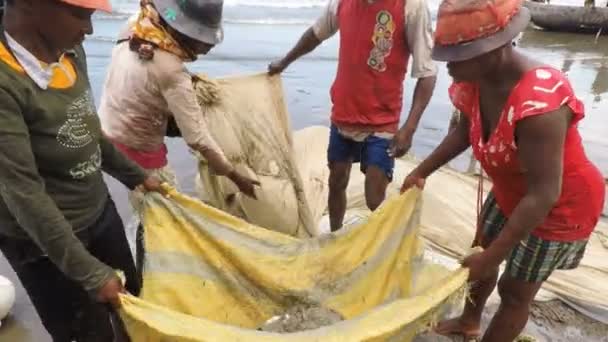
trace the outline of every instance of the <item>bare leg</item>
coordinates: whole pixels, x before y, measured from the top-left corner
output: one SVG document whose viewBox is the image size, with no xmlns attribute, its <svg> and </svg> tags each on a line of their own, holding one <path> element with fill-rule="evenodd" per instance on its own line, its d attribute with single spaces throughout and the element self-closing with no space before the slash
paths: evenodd
<svg viewBox="0 0 608 342">
<path fill-rule="evenodd" d="M 498 289 L 501 299 L 501 303 L 497 312 L 494 316 L 481 342 L 511 342 L 517 338 L 524 328 L 528 320 L 529 316 L 530 307 L 534 298 L 542 285 L 542 282 L 534 283 L 527 282 L 511 278 L 507 275 L 503 274 L 498 285 Z"/>
<path fill-rule="evenodd" d="M 384 171 L 379 168 L 372 165 L 366 168 L 365 191 L 366 203 L 369 209 L 373 211 L 377 209 L 384 200 L 386 195 L 386 191 L 389 181 Z"/>
<path fill-rule="evenodd" d="M 328 203 L 331 231 L 334 232 L 340 229 L 342 226 L 347 204 L 346 193 L 347 186 L 348 186 L 352 162 L 331 162 L 329 166 L 330 171 L 329 180 L 329 190 Z"/>
<path fill-rule="evenodd" d="M 497 267 L 488 278 L 472 284 L 470 291 L 470 300 L 466 300 L 464 311 L 460 317 L 450 320 L 444 321 L 439 323 L 435 330 L 436 333 L 447 336 L 450 335 L 458 335 L 464 337 L 465 339 L 476 338 L 481 335 L 481 317 L 487 300 L 493 291 L 496 285 L 499 271 Z M 485 250 L 491 242 L 483 241 L 482 246 Z"/>
<path fill-rule="evenodd" d="M 439 323 L 435 330 L 435 332 L 441 335 L 456 335 L 463 336 L 466 340 L 470 338 L 475 338 L 481 336 L 481 317 L 487 300 L 495 288 L 498 276 L 498 269 L 496 269 L 488 279 L 478 282 L 472 286 L 469 300 L 465 303 L 465 307 L 461 316 L 457 318 Z"/>
</svg>

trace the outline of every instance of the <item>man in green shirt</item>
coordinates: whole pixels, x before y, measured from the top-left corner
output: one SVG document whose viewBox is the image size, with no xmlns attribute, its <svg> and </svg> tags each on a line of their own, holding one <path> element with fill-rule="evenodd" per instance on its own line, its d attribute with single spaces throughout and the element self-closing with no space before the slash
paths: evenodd
<svg viewBox="0 0 608 342">
<path fill-rule="evenodd" d="M 112 332 L 108 310 L 95 302 L 119 305 L 119 293 L 125 291 L 114 270 L 121 270 L 126 274 L 126 289 L 137 296 L 141 286 L 121 221 L 103 178 L 103 170 L 132 189 L 139 185 L 150 191 L 160 191 L 160 183 L 157 178 L 147 177 L 143 170 L 123 156 L 101 133 L 88 78 L 85 55 L 81 45 L 85 35 L 92 33 L 91 16 L 96 9 L 109 10 L 109 0 L 7 0 L 0 36 L 0 249 L 14 269 L 32 301 L 45 327 L 55 341 L 112 341 Z"/>
</svg>

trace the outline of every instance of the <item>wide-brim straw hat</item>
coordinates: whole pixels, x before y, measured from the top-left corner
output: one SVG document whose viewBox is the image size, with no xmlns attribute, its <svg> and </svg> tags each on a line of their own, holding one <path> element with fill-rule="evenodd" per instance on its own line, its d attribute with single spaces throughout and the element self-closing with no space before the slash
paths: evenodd
<svg viewBox="0 0 608 342">
<path fill-rule="evenodd" d="M 432 53 L 432 58 L 438 61 L 455 62 L 467 60 L 477 57 L 501 47 L 513 41 L 529 24 L 531 17 L 529 10 L 522 6 L 523 0 L 444 0 L 439 7 L 434 47 Z"/>
</svg>

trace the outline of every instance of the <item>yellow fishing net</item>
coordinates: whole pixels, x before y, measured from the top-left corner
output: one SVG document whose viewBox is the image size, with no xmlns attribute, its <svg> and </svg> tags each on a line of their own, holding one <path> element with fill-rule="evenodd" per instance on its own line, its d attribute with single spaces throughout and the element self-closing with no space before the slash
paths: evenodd
<svg viewBox="0 0 608 342">
<path fill-rule="evenodd" d="M 431 263 L 424 255 L 419 233 L 422 194 L 417 189 L 400 196 L 394 196 L 372 215 L 363 210 L 350 210 L 347 216 L 350 224 L 339 233 L 319 236 L 319 222 L 326 208 L 326 167 L 319 158 L 327 147 L 314 131 L 299 132 L 294 143 L 289 128 L 280 79 L 257 75 L 197 83 L 200 103 L 204 105 L 204 115 L 221 148 L 238 169 L 262 182 L 257 201 L 234 195 L 237 190 L 225 178 L 215 176 L 202 158 L 200 165 L 199 193 L 211 206 L 172 190 L 169 199 L 157 194 L 147 194 L 144 204 L 145 250 L 144 286 L 140 299 L 124 295 L 121 314 L 132 341 L 409 341 L 441 312 L 463 297 L 467 275 L 465 270 L 449 270 Z"/>
<path fill-rule="evenodd" d="M 362 341 L 383 340 L 410 341 L 417 332 L 437 316 L 443 306 L 463 297 L 467 272 L 461 269 L 452 272 L 424 261 L 418 233 L 421 203 L 419 190 L 413 190 L 400 197 L 393 197 L 379 210 L 361 223 L 346 228 L 343 233 L 311 239 L 299 239 L 254 226 L 172 190 L 169 200 L 155 193 L 147 196 L 144 213 L 146 261 L 143 292 L 140 299 L 128 296 L 123 297 L 122 318 L 133 341 Z M 257 331 L 269 318 L 281 314 L 298 305 L 329 309 L 341 315 L 345 320 L 315 329 L 285 334 Z"/>
</svg>

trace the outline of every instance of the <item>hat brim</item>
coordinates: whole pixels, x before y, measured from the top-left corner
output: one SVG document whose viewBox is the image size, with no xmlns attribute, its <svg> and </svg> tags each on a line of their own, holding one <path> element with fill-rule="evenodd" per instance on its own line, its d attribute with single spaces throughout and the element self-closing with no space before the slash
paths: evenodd
<svg viewBox="0 0 608 342">
<path fill-rule="evenodd" d="M 154 4 L 161 17 L 166 21 L 169 26 L 192 39 L 209 44 L 214 45 L 220 44 L 223 40 L 224 36 L 223 28 L 221 24 L 217 27 L 209 27 L 190 19 L 188 16 L 183 15 L 177 0 L 153 0 Z M 175 17 L 169 17 L 169 14 L 174 11 L 178 11 L 177 16 Z"/>
<path fill-rule="evenodd" d="M 109 0 L 62 0 L 60 1 L 73 6 L 78 7 L 96 10 L 100 10 L 108 13 L 112 13 L 112 8 Z"/>
<path fill-rule="evenodd" d="M 448 45 L 441 45 L 435 44 L 432 51 L 432 58 L 437 61 L 452 62 L 456 62 L 468 60 L 477 57 L 501 47 L 512 41 L 522 32 L 526 29 L 531 19 L 530 11 L 526 8 L 522 7 L 517 14 L 513 16 L 509 23 L 501 30 L 490 36 L 460 44 Z"/>
</svg>

